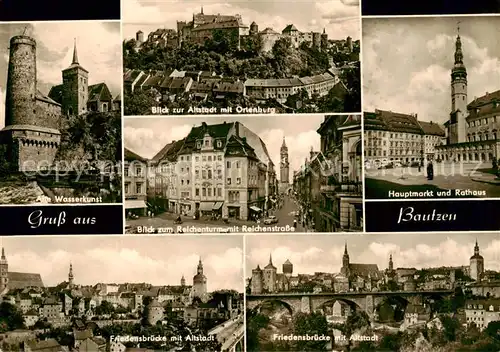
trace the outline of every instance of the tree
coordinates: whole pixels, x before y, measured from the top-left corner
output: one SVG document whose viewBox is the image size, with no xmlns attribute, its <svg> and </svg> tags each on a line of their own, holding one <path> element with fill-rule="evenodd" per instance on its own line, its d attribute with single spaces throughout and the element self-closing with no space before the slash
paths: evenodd
<svg viewBox="0 0 500 352">
<path fill-rule="evenodd" d="M 126 91 L 124 97 L 124 115 L 151 115 L 151 108 L 158 105 L 155 94 L 149 90 L 145 91 L 141 90 L 136 90 L 132 93 Z"/>
<path fill-rule="evenodd" d="M 15 306 L 7 302 L 2 302 L 0 305 L 0 332 L 4 332 L 19 329 L 24 327 L 24 319 L 20 310 Z"/>
<path fill-rule="evenodd" d="M 484 331 L 485 334 L 499 341 L 500 341 L 500 321 L 493 321 L 491 322 L 490 322 Z"/>
<path fill-rule="evenodd" d="M 310 314 L 298 313 L 294 318 L 294 334 L 297 336 L 314 335 L 323 336 L 328 336 L 328 324 L 324 315 L 319 312 L 315 312 Z M 297 351 L 326 351 L 326 340 L 321 341 L 297 341 L 295 345 Z"/>
<path fill-rule="evenodd" d="M 370 326 L 370 321 L 369 317 L 367 313 L 363 311 L 354 311 L 352 315 L 348 316 L 345 323 L 344 328 L 344 335 L 349 338 L 355 331 L 364 327 L 369 326 Z"/>
<path fill-rule="evenodd" d="M 246 332 L 247 348 L 249 352 L 255 351 L 256 352 L 263 350 L 260 348 L 258 335 L 260 330 L 265 328 L 269 325 L 270 318 L 264 315 L 252 310 L 247 310 L 247 325 Z"/>
<path fill-rule="evenodd" d="M 113 306 L 110 302 L 106 301 L 102 301 L 102 303 L 98 306 L 96 308 L 96 313 L 97 315 L 112 314 L 116 311 L 115 310 Z"/>
</svg>

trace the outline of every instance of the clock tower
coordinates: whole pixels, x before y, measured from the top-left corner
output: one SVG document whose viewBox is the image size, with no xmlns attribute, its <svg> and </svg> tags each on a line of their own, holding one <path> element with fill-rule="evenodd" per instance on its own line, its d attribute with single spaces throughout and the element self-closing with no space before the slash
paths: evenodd
<svg viewBox="0 0 500 352">
<path fill-rule="evenodd" d="M 285 193 L 289 187 L 289 166 L 288 153 L 288 149 L 286 145 L 285 138 L 283 138 L 282 147 L 281 145 L 280 154 L 280 193 Z"/>
</svg>

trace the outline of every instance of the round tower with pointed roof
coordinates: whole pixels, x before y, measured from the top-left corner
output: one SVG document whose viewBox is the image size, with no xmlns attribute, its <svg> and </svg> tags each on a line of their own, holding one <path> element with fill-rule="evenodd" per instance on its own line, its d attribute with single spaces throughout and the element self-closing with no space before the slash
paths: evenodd
<svg viewBox="0 0 500 352">
<path fill-rule="evenodd" d="M 484 272 L 484 258 L 480 255 L 480 251 L 479 246 L 477 240 L 476 240 L 474 248 L 474 253 L 470 258 L 470 277 L 476 281 L 480 281 L 482 276 Z"/>
<path fill-rule="evenodd" d="M 256 22 L 254 21 L 253 21 L 250 26 L 249 33 L 251 35 L 257 35 L 258 33 L 258 26 Z"/>
<path fill-rule="evenodd" d="M 147 317 L 148 323 L 152 325 L 155 325 L 164 318 L 164 308 L 159 302 L 157 299 L 153 299 L 147 308 Z"/>
<path fill-rule="evenodd" d="M 450 143 L 460 143 L 466 141 L 465 120 L 468 112 L 467 107 L 467 89 L 468 85 L 467 80 L 467 71 L 463 59 L 462 44 L 460 34 L 460 28 L 457 26 L 457 35 L 455 44 L 454 63 L 451 73 L 451 120 L 449 137 L 450 139 Z"/>
</svg>

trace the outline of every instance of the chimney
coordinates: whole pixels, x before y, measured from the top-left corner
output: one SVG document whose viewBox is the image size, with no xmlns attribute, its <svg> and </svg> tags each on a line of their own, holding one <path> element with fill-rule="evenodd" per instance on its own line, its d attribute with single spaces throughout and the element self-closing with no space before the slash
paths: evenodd
<svg viewBox="0 0 500 352">
<path fill-rule="evenodd" d="M 235 133 L 238 138 L 240 135 L 239 127 L 240 123 L 238 122 L 239 121 L 235 122 Z"/>
</svg>

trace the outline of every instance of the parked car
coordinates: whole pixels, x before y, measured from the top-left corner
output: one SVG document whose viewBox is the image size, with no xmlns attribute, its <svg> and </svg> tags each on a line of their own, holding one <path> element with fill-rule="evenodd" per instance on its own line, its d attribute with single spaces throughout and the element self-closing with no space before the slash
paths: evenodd
<svg viewBox="0 0 500 352">
<path fill-rule="evenodd" d="M 275 216 L 270 216 L 264 220 L 264 224 L 269 225 L 269 224 L 273 224 L 278 222 L 278 218 Z"/>
</svg>

